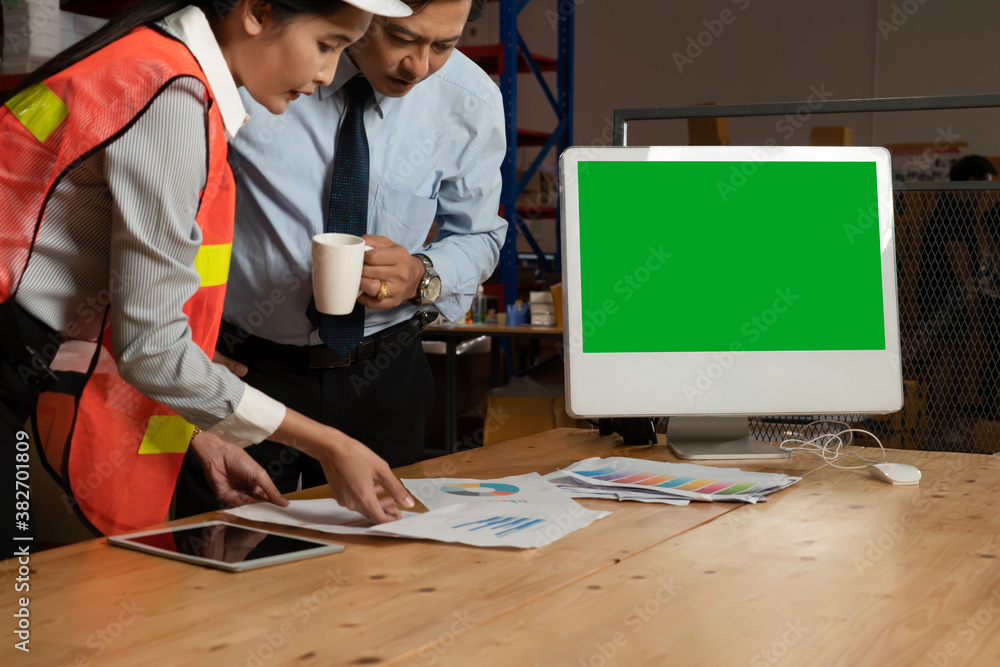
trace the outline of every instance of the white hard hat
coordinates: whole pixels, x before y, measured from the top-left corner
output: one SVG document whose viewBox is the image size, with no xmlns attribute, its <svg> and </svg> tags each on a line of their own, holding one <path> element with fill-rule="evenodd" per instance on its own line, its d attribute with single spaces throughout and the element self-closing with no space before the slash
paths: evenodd
<svg viewBox="0 0 1000 667">
<path fill-rule="evenodd" d="M 391 17 L 404 17 L 412 15 L 412 9 L 408 6 L 399 0 L 344 0 L 346 3 L 376 15 Z"/>
</svg>

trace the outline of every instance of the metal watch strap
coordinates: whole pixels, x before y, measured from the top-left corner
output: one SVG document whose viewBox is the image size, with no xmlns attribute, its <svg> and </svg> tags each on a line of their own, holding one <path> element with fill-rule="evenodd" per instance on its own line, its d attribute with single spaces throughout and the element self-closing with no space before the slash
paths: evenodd
<svg viewBox="0 0 1000 667">
<path fill-rule="evenodd" d="M 432 276 L 437 274 L 432 262 L 426 255 L 418 253 L 413 255 L 418 258 L 424 266 L 425 270 L 424 274 L 418 284 L 418 291 L 416 296 L 409 302 L 418 306 L 431 305 L 424 301 L 424 292 Z"/>
</svg>

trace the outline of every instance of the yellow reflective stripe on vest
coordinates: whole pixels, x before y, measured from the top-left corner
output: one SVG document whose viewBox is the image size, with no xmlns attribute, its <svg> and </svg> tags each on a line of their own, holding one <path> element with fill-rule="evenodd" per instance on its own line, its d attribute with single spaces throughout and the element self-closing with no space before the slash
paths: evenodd
<svg viewBox="0 0 1000 667">
<path fill-rule="evenodd" d="M 40 142 L 44 142 L 47 138 L 65 119 L 68 115 L 69 109 L 45 83 L 39 83 L 26 89 L 7 101 L 5 105 L 12 113 Z"/>
<path fill-rule="evenodd" d="M 195 267 L 201 278 L 200 287 L 210 287 L 227 283 L 231 252 L 231 244 L 218 244 L 216 245 L 202 245 L 195 259 Z"/>
<path fill-rule="evenodd" d="M 139 448 L 139 454 L 185 453 L 188 447 L 195 428 L 179 415 L 153 415 L 149 419 L 147 428 Z"/>
</svg>

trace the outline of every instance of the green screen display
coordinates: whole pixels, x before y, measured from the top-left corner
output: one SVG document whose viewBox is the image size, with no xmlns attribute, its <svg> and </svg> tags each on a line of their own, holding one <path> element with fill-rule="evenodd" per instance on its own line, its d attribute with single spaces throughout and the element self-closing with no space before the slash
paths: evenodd
<svg viewBox="0 0 1000 667">
<path fill-rule="evenodd" d="M 875 164 L 871 162 L 620 162 L 580 161 L 578 169 L 583 353 L 661 352 L 885 350 L 885 337 Z"/>
</svg>

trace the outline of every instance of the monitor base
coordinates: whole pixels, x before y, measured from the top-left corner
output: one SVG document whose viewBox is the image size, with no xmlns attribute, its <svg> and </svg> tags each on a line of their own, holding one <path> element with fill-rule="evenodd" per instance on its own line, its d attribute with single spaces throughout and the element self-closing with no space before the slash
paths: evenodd
<svg viewBox="0 0 1000 667">
<path fill-rule="evenodd" d="M 744 417 L 670 417 L 667 430 L 667 445 L 678 458 L 692 460 L 756 459 L 767 458 L 781 459 L 790 457 L 790 452 L 786 452 L 771 444 L 749 439 L 748 419 Z"/>
</svg>

